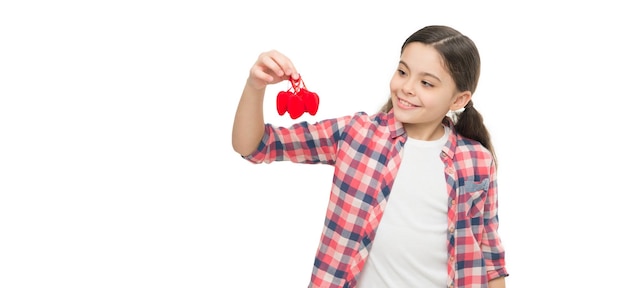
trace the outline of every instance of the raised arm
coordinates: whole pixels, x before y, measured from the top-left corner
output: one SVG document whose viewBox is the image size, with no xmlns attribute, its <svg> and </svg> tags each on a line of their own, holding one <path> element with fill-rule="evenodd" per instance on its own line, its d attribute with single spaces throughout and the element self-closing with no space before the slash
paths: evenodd
<svg viewBox="0 0 626 288">
<path fill-rule="evenodd" d="M 245 85 L 235 114 L 232 132 L 232 145 L 234 150 L 241 155 L 246 156 L 255 151 L 261 141 L 264 131 L 263 101 L 265 92 L 267 85 L 275 84 L 291 78 L 297 79 L 299 75 L 296 70 L 290 59 L 276 50 L 261 53 L 251 69 Z"/>
</svg>

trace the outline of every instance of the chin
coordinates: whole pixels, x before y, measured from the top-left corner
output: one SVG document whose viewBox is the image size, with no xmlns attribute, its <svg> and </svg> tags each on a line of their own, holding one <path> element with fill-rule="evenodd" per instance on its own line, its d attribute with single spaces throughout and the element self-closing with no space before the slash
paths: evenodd
<svg viewBox="0 0 626 288">
<path fill-rule="evenodd" d="M 395 106 L 393 107 L 394 111 L 394 116 L 398 122 L 407 123 L 415 122 L 412 115 L 409 114 L 411 113 L 407 111 L 399 108 L 396 108 Z"/>
</svg>

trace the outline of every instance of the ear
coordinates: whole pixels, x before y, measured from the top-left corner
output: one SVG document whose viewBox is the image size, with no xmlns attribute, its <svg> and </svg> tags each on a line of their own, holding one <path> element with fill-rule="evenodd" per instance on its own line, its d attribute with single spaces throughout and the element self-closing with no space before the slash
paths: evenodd
<svg viewBox="0 0 626 288">
<path fill-rule="evenodd" d="M 454 96 L 452 100 L 453 100 L 450 106 L 450 111 L 455 111 L 465 107 L 470 100 L 471 100 L 472 94 L 470 91 L 462 91 L 464 92 L 460 92 Z"/>
</svg>

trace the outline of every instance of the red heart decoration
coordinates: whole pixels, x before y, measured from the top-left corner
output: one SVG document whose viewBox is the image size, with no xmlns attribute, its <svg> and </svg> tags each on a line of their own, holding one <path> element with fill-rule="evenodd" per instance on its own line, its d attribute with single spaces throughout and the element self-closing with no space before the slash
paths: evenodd
<svg viewBox="0 0 626 288">
<path fill-rule="evenodd" d="M 282 116 L 287 111 L 288 103 L 290 97 L 294 96 L 295 95 L 291 92 L 287 91 L 282 91 L 278 93 L 276 102 L 278 114 Z"/>
<path fill-rule="evenodd" d="M 292 119 L 296 119 L 301 116 L 305 112 L 305 108 L 304 103 L 301 98 L 297 95 L 292 95 L 294 96 L 289 97 L 288 104 L 288 111 Z"/>
<path fill-rule="evenodd" d="M 311 92 L 305 89 L 302 89 L 299 94 L 301 95 L 305 108 L 306 111 L 311 115 L 315 115 L 318 110 L 319 104 L 319 98 L 317 94 L 313 92 Z"/>
<path fill-rule="evenodd" d="M 314 116 L 317 113 L 319 105 L 319 99 L 318 94 L 307 90 L 305 85 L 300 76 L 298 79 L 290 79 L 292 85 L 291 89 L 284 91 L 280 91 L 277 96 L 276 103 L 276 107 L 278 112 L 281 116 L 288 112 L 291 118 L 295 119 L 301 116 L 306 112 Z"/>
</svg>

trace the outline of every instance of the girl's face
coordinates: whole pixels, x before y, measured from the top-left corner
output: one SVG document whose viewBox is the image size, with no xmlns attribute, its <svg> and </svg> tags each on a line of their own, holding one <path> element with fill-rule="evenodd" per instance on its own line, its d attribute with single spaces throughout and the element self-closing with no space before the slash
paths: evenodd
<svg viewBox="0 0 626 288">
<path fill-rule="evenodd" d="M 390 82 L 390 90 L 394 114 L 398 121 L 402 122 L 406 131 L 410 137 L 423 140 L 434 140 L 441 136 L 443 132 L 441 121 L 450 110 L 457 110 L 465 106 L 471 98 L 470 91 L 458 92 L 451 76 L 443 65 L 443 60 L 440 55 L 433 47 L 417 42 L 412 42 L 406 46 L 400 58 L 399 65 Z"/>
</svg>

